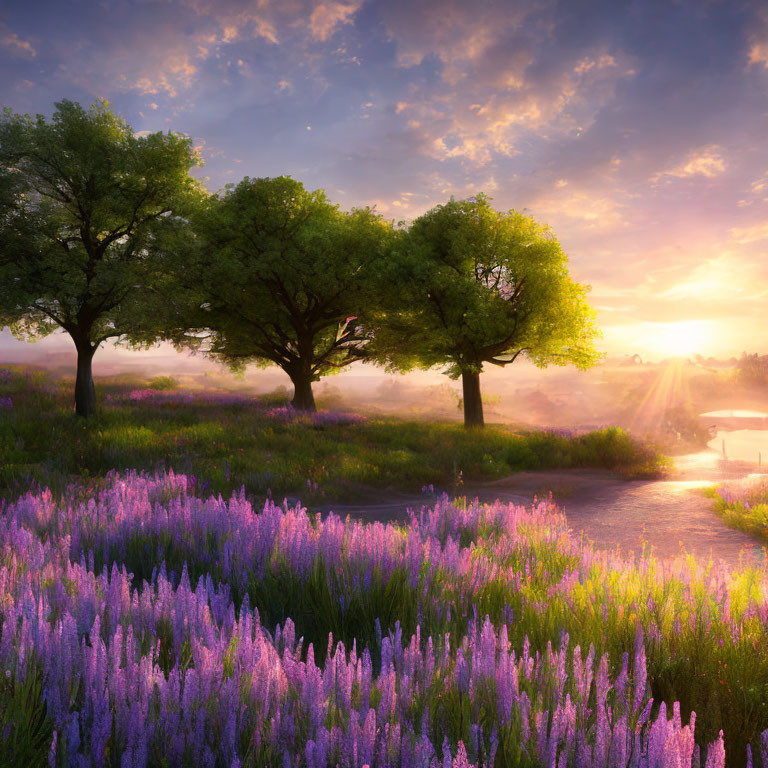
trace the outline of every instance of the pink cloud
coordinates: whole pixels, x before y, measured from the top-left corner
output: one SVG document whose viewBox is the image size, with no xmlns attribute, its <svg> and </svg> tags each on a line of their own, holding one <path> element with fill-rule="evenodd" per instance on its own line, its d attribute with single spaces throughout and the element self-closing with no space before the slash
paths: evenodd
<svg viewBox="0 0 768 768">
<path fill-rule="evenodd" d="M 423 130 L 428 154 L 438 159 L 459 158 L 476 165 L 486 165 L 497 155 L 509 157 L 516 155 L 520 139 L 530 133 L 545 137 L 578 135 L 589 127 L 598 111 L 613 99 L 618 81 L 636 74 L 632 58 L 620 51 L 594 46 L 561 54 L 542 68 L 541 51 L 551 36 L 554 19 L 548 19 L 546 7 L 534 3 L 473 5 L 455 0 L 431 0 L 417 5 L 399 0 L 392 0 L 382 11 L 388 33 L 396 47 L 398 64 L 409 69 L 421 65 L 429 56 L 441 62 L 442 87 L 415 90 L 412 98 L 397 104 L 397 110 L 413 128 Z"/>
<path fill-rule="evenodd" d="M 757 65 L 768 68 L 768 12 L 763 8 L 759 16 L 758 23 L 754 24 L 751 31 L 747 53 L 747 68 Z"/>
<path fill-rule="evenodd" d="M 37 52 L 30 42 L 19 37 L 17 33 L 11 32 L 5 25 L 0 25 L 0 45 L 7 50 L 13 55 L 28 58 L 33 58 L 37 56 Z"/>
<path fill-rule="evenodd" d="M 339 24 L 352 24 L 352 18 L 360 7 L 361 2 L 348 3 L 328 2 L 316 6 L 310 15 L 310 28 L 313 36 L 317 39 L 324 41 L 332 35 Z"/>
<path fill-rule="evenodd" d="M 710 145 L 691 150 L 683 161 L 667 169 L 652 176 L 650 180 L 657 182 L 665 178 L 674 178 L 683 179 L 697 177 L 711 179 L 725 172 L 727 165 L 723 148 L 717 145 Z"/>
</svg>

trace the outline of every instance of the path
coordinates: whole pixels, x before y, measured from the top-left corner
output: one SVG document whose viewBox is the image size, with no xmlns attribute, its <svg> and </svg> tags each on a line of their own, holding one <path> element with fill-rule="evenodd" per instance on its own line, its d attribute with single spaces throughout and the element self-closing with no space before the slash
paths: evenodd
<svg viewBox="0 0 768 768">
<path fill-rule="evenodd" d="M 639 552 L 642 537 L 660 557 L 672 556 L 684 551 L 725 560 L 730 565 L 736 565 L 743 550 L 754 557 L 762 557 L 762 548 L 755 540 L 744 533 L 727 527 L 713 511 L 712 501 L 704 496 L 701 489 L 725 479 L 743 477 L 745 472 L 728 472 L 719 467 L 714 451 L 676 458 L 676 471 L 670 479 L 658 481 L 623 481 L 607 470 L 557 470 L 541 472 L 524 472 L 493 482 L 469 485 L 464 492 L 469 498 L 477 497 L 484 502 L 500 501 L 530 504 L 535 494 L 541 495 L 552 489 L 556 500 L 564 510 L 571 528 L 576 532 L 581 531 L 599 547 Z M 382 504 L 330 505 L 315 510 L 325 512 L 330 509 L 342 516 L 350 515 L 361 519 L 386 521 L 407 519 L 407 509 L 431 503 L 429 498 L 403 495 L 389 498 Z"/>
</svg>

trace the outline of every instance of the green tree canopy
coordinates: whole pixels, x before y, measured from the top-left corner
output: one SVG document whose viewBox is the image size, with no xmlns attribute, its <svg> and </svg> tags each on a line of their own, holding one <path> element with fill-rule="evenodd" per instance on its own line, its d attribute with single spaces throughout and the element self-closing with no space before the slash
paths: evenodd
<svg viewBox="0 0 768 768">
<path fill-rule="evenodd" d="M 368 208 L 343 213 L 320 191 L 306 191 L 301 183 L 285 176 L 276 178 L 246 179 L 220 197 L 215 195 L 194 222 L 198 240 L 194 258 L 181 265 L 181 274 L 195 300 L 198 331 L 210 330 L 206 340 L 199 335 L 190 337 L 185 326 L 190 313 L 182 308 L 176 336 L 177 343 L 200 343 L 210 355 L 238 368 L 249 363 L 280 366 L 289 376 L 294 386 L 293 407 L 304 410 L 315 410 L 312 383 L 365 357 L 369 336 L 364 319 L 375 298 L 371 289 L 373 274 L 387 248 L 392 232 L 391 226 Z"/>
<path fill-rule="evenodd" d="M 130 334 L 144 323 L 143 300 L 156 273 L 154 258 L 166 233 L 183 225 L 182 216 L 200 196 L 199 184 L 187 174 L 197 161 L 190 139 L 173 133 L 139 136 L 101 100 L 88 109 L 69 101 L 58 103 L 50 123 L 41 114 L 34 118 L 5 110 L 0 121 L 0 326 L 9 325 L 16 336 L 27 339 L 45 336 L 60 327 L 70 335 L 78 352 L 75 411 L 85 417 L 96 412 L 91 361 L 101 343 Z"/>
<path fill-rule="evenodd" d="M 505 367 L 523 355 L 539 366 L 573 364 L 584 369 L 595 362 L 593 313 L 585 299 L 586 289 L 569 278 L 566 256 L 555 236 L 546 228 L 515 210 L 504 213 L 493 210 L 488 197 L 483 195 L 435 207 L 414 221 L 408 232 L 401 237 L 382 289 L 388 309 L 377 317 L 374 346 L 377 358 L 395 368 L 444 366 L 451 377 L 462 377 L 465 426 L 482 426 L 483 414 L 479 377 L 485 363 Z"/>
</svg>

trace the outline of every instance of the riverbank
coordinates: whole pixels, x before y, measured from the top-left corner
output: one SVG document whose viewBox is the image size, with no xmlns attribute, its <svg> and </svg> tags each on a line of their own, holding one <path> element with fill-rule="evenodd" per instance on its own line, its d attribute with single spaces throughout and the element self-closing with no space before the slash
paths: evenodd
<svg viewBox="0 0 768 768">
<path fill-rule="evenodd" d="M 581 532 L 599 548 L 639 553 L 645 545 L 660 557 L 673 557 L 685 553 L 724 561 L 731 568 L 746 559 L 763 559 L 763 548 L 757 540 L 743 531 L 728 527 L 715 513 L 713 501 L 704 492 L 718 482 L 746 477 L 746 471 L 738 465 L 723 466 L 714 452 L 707 451 L 677 458 L 668 478 L 661 480 L 624 480 L 608 470 L 576 469 L 524 472 L 490 482 L 465 484 L 459 495 L 489 503 L 499 501 L 530 505 L 535 498 L 548 498 L 549 492 L 566 516 L 569 528 L 576 533 Z M 313 511 L 336 513 L 366 520 L 405 521 L 409 510 L 433 503 L 434 495 L 417 496 L 400 494 L 369 504 L 327 505 L 312 507 Z"/>
</svg>

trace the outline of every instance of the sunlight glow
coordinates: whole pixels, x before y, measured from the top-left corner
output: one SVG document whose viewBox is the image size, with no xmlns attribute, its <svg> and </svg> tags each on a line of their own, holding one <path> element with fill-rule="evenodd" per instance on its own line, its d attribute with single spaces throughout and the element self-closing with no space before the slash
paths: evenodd
<svg viewBox="0 0 768 768">
<path fill-rule="evenodd" d="M 710 321 L 694 320 L 671 322 L 646 323 L 648 337 L 643 340 L 648 348 L 652 349 L 661 357 L 686 357 L 696 354 L 706 354 L 711 347 L 712 339 L 712 330 Z"/>
<path fill-rule="evenodd" d="M 688 380 L 684 374 L 683 361 L 678 358 L 661 367 L 648 388 L 643 399 L 637 404 L 629 421 L 630 428 L 637 431 L 653 431 L 661 426 L 669 410 L 677 406 L 690 402 L 690 394 Z"/>
</svg>

